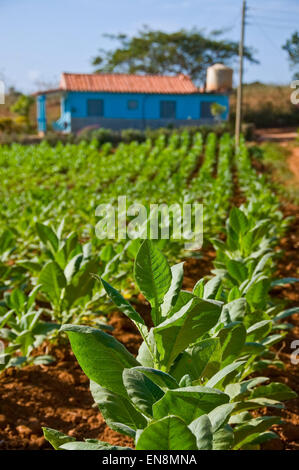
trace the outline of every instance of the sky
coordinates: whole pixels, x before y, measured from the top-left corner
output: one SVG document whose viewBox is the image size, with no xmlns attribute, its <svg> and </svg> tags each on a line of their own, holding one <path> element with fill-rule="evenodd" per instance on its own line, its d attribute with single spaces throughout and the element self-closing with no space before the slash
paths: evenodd
<svg viewBox="0 0 299 470">
<path fill-rule="evenodd" d="M 241 12 L 242 0 L 0 0 L 0 16 L 1 20 L 0 75 L 7 88 L 13 86 L 24 92 L 32 92 L 39 88 L 40 84 L 57 85 L 61 72 L 93 73 L 91 62 L 99 48 L 110 48 L 117 44 L 101 36 L 105 33 L 125 33 L 132 36 L 146 24 L 152 28 L 171 32 L 179 29 L 196 27 L 208 33 L 213 30 L 225 28 L 224 38 L 238 41 L 240 34 Z M 268 83 L 289 84 L 292 76 L 286 53 L 280 48 L 294 31 L 299 29 L 299 0 L 247 0 L 248 5 L 245 44 L 255 49 L 259 65 L 246 63 L 244 78 L 245 83 L 256 81 Z"/>
</svg>

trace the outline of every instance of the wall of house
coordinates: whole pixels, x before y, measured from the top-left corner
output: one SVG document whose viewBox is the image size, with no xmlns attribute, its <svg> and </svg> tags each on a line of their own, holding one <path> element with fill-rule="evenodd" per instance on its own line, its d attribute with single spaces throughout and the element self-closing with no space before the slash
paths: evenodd
<svg viewBox="0 0 299 470">
<path fill-rule="evenodd" d="M 210 116 L 206 116 L 202 114 L 202 110 L 201 103 L 205 102 L 214 103 L 216 102 L 227 108 L 220 118 L 227 121 L 229 113 L 229 96 L 225 94 L 206 94 L 202 93 L 189 95 L 165 95 L 159 94 L 155 95 L 126 93 L 100 93 L 78 92 L 63 92 L 61 99 L 61 115 L 59 119 L 53 126 L 55 131 L 70 132 L 75 132 L 87 126 L 94 126 L 114 129 L 131 128 L 143 129 L 147 127 L 151 127 L 155 128 L 162 127 L 172 124 L 175 126 L 190 125 L 197 125 L 209 123 L 213 123 L 214 119 Z M 37 99 L 37 113 L 38 127 L 39 131 L 46 131 L 46 95 L 39 95 Z M 160 116 L 160 105 L 161 101 L 170 101 L 176 102 L 176 118 L 165 119 Z M 89 116 L 87 103 L 89 99 L 102 99 L 104 104 L 103 109 L 103 116 Z M 128 100 L 134 100 L 138 102 L 138 107 L 135 109 L 128 109 Z"/>
<path fill-rule="evenodd" d="M 228 118 L 229 108 L 229 100 L 228 95 L 222 94 L 163 95 L 159 94 L 155 95 L 145 94 L 121 93 L 101 93 L 79 92 L 69 92 L 63 97 L 61 121 L 65 116 L 65 131 L 71 125 L 72 131 L 76 131 L 83 127 L 90 125 L 98 125 L 102 127 L 109 127 L 117 129 L 127 127 L 132 127 L 143 128 L 148 126 L 153 127 L 159 127 L 168 124 L 172 122 L 176 124 L 186 121 L 191 125 L 196 124 L 200 121 L 210 122 L 212 120 L 201 114 L 201 102 L 206 101 L 212 103 L 216 102 L 226 107 L 226 110 L 221 117 L 224 120 Z M 166 100 L 176 101 L 176 119 L 161 119 L 160 112 L 160 102 Z M 91 99 L 103 99 L 103 116 L 99 117 L 92 116 L 88 116 L 87 107 L 87 101 Z M 137 109 L 128 109 L 128 100 L 135 100 L 139 103 Z"/>
<path fill-rule="evenodd" d="M 38 94 L 36 103 L 37 109 L 36 107 L 37 115 L 37 122 L 38 132 L 41 133 L 45 133 L 47 128 L 46 107 L 46 96 L 44 95 L 39 95 Z"/>
</svg>

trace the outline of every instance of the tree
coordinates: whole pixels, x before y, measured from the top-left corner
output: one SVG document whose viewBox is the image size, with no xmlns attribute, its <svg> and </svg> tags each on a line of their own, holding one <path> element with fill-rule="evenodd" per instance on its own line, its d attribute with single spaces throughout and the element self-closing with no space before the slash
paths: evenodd
<svg viewBox="0 0 299 470">
<path fill-rule="evenodd" d="M 33 103 L 34 103 L 34 98 L 31 96 L 25 95 L 21 94 L 23 95 L 20 95 L 16 102 L 10 107 L 11 111 L 15 113 L 24 118 L 25 123 L 29 126 L 29 117 L 30 109 Z"/>
<path fill-rule="evenodd" d="M 221 115 L 226 111 L 226 107 L 216 102 L 215 102 L 211 104 L 211 113 L 217 122 L 221 120 Z"/>
<path fill-rule="evenodd" d="M 288 54 L 290 63 L 292 68 L 296 70 L 294 75 L 294 79 L 299 79 L 299 34 L 297 30 L 296 32 L 294 32 L 290 39 L 288 39 L 284 45 L 282 47 Z"/>
<path fill-rule="evenodd" d="M 158 30 L 151 30 L 145 26 L 143 30 L 138 32 L 136 36 L 130 37 L 124 34 L 110 35 L 104 35 L 120 43 L 119 47 L 108 51 L 101 49 L 98 56 L 94 58 L 92 63 L 96 68 L 96 73 L 112 73 L 110 72 L 161 74 L 174 74 L 183 73 L 189 75 L 195 82 L 204 83 L 207 67 L 216 62 L 220 62 L 230 65 L 238 55 L 238 42 L 221 39 L 222 31 L 215 31 L 210 36 L 206 36 L 200 31 L 195 28 L 188 30 L 182 29 L 173 33 L 168 33 Z M 256 63 L 251 49 L 245 48 L 245 58 Z"/>
</svg>

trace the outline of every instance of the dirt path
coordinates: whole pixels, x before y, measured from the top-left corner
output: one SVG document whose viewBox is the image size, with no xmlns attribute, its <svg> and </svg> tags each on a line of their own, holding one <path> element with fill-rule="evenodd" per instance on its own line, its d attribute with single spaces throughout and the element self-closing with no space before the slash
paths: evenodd
<svg viewBox="0 0 299 470">
<path fill-rule="evenodd" d="M 299 144 L 298 142 L 298 146 L 294 147 L 287 146 L 288 149 L 291 153 L 290 157 L 288 158 L 288 162 L 290 170 L 291 170 L 294 175 L 294 179 L 299 185 Z M 281 145 L 286 146 L 283 142 Z"/>
<path fill-rule="evenodd" d="M 288 164 L 290 169 L 294 176 L 294 180 L 293 183 L 296 182 L 299 184 L 299 141 L 295 141 L 298 137 L 298 133 L 296 129 L 292 128 L 288 128 L 284 130 L 280 129 L 260 129 L 255 132 L 256 139 L 258 143 L 267 142 L 272 142 L 280 144 L 283 147 L 287 149 L 290 153 L 288 160 Z"/>
<path fill-rule="evenodd" d="M 255 132 L 255 136 L 257 141 L 260 142 L 275 142 L 279 143 L 284 142 L 290 142 L 295 140 L 298 134 L 296 128 L 287 128 L 283 129 L 279 128 L 271 128 L 267 129 L 257 129 Z"/>
</svg>

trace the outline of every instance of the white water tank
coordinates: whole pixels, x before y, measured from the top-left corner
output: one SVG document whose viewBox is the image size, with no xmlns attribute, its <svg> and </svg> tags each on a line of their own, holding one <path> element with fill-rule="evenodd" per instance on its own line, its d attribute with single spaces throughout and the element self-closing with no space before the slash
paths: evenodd
<svg viewBox="0 0 299 470">
<path fill-rule="evenodd" d="M 211 66 L 207 68 L 206 92 L 223 92 L 228 91 L 232 89 L 232 85 L 233 71 L 232 69 L 222 64 L 218 63 Z"/>
</svg>

